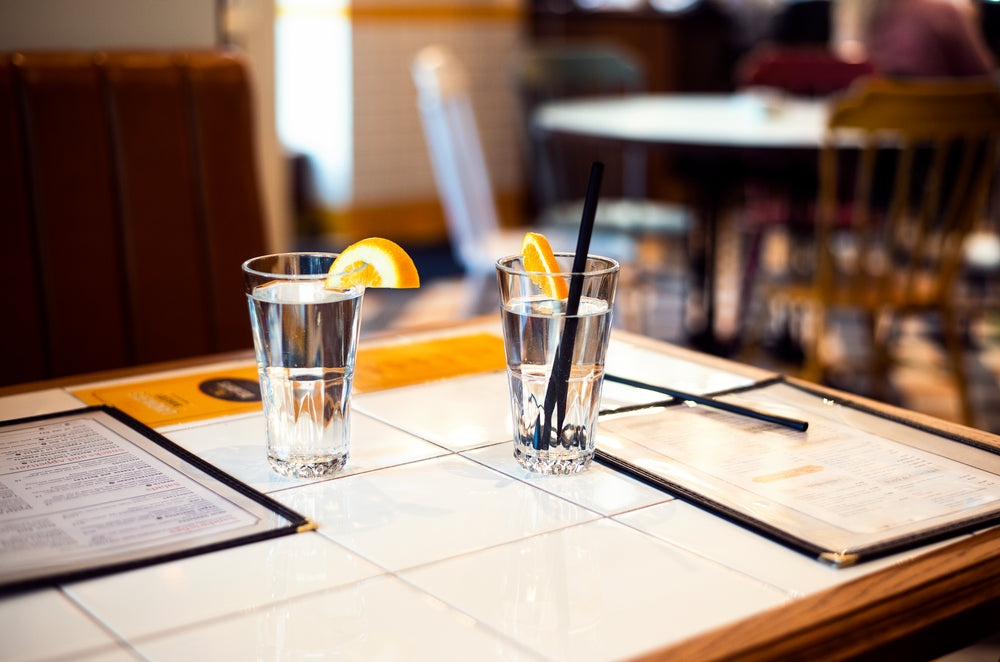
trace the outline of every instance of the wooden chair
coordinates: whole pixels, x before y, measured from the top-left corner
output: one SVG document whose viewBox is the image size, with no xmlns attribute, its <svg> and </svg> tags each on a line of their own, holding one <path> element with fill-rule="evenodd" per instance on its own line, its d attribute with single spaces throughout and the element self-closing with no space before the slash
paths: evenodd
<svg viewBox="0 0 1000 662">
<path fill-rule="evenodd" d="M 0 242 L 5 252 L 4 324 L 0 325 L 0 342 L 9 349 L 0 377 L 0 385 L 252 347 L 240 266 L 243 260 L 266 251 L 257 176 L 248 74 L 240 57 L 222 52 L 29 52 L 0 55 Z"/>
<path fill-rule="evenodd" d="M 991 81 L 905 81 L 874 78 L 858 84 L 833 105 L 820 158 L 820 186 L 816 232 L 815 274 L 809 284 L 771 284 L 764 296 L 808 308 L 808 329 L 803 331 L 805 358 L 803 377 L 816 381 L 822 380 L 826 367 L 821 349 L 822 335 L 833 310 L 843 308 L 862 311 L 867 316 L 873 349 L 871 367 L 876 386 L 885 386 L 891 359 L 888 344 L 895 320 L 905 313 L 936 313 L 940 320 L 966 423 L 972 419 L 963 360 L 963 340 L 953 288 L 963 269 L 963 242 L 980 218 L 996 168 L 1000 121 L 1000 92 Z"/>
<path fill-rule="evenodd" d="M 801 156 L 796 154 L 776 154 L 768 156 L 757 155 L 753 156 L 756 174 L 748 177 L 744 187 L 744 200 L 740 231 L 745 244 L 741 300 L 743 304 L 741 314 L 748 316 L 765 239 L 770 233 L 779 233 L 795 242 L 803 235 L 807 236 L 814 224 L 813 211 L 817 193 L 816 170 L 803 165 Z M 849 62 L 842 59 L 825 47 L 776 45 L 768 44 L 749 52 L 738 64 L 734 82 L 739 90 L 770 89 L 782 94 L 806 97 L 825 97 L 842 92 L 860 78 L 874 74 L 874 67 L 867 61 Z M 803 3 L 788 6 L 790 15 L 793 7 Z"/>
</svg>

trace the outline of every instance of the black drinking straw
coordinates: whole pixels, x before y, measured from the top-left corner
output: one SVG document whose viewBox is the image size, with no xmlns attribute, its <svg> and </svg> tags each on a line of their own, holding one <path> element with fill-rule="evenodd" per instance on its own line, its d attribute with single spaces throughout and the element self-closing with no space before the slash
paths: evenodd
<svg viewBox="0 0 1000 662">
<path fill-rule="evenodd" d="M 609 374 L 604 374 L 605 381 L 615 382 L 636 388 L 654 391 L 667 395 L 673 398 L 723 410 L 755 419 L 780 425 L 799 431 L 806 431 L 808 427 L 808 422 L 797 419 L 790 418 L 711 398 L 688 393 L 665 387 L 645 383 L 630 379 Z"/>
<path fill-rule="evenodd" d="M 586 270 L 587 262 L 604 166 L 602 162 L 594 162 L 591 168 L 575 254 L 565 314 L 565 321 L 562 333 L 555 355 L 544 402 L 544 419 L 541 436 L 536 433 L 534 441 L 536 450 L 547 450 L 551 433 L 552 412 L 557 409 L 557 435 L 561 431 L 565 416 L 567 392 L 578 322 L 577 316 L 583 287 L 583 275 Z"/>
</svg>

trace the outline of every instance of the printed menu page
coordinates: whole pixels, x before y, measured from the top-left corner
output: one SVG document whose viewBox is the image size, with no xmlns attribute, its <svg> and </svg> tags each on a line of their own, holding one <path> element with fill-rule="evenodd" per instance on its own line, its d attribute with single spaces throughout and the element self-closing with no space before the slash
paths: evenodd
<svg viewBox="0 0 1000 662">
<path fill-rule="evenodd" d="M 725 397 L 727 401 L 809 421 L 808 431 L 800 432 L 708 408 L 680 406 L 647 410 L 600 421 L 604 452 L 670 487 L 774 531 L 839 564 L 985 522 L 1000 517 L 1000 455 L 841 404 L 781 383 Z"/>
<path fill-rule="evenodd" d="M 97 571 L 248 539 L 255 539 L 279 532 L 294 532 L 305 520 L 223 474 L 213 475 L 214 468 L 194 466 L 180 450 L 112 409 L 93 408 L 22 422 L 15 421 L 0 428 L 0 588 L 11 588 L 57 576 L 87 575 Z"/>
</svg>

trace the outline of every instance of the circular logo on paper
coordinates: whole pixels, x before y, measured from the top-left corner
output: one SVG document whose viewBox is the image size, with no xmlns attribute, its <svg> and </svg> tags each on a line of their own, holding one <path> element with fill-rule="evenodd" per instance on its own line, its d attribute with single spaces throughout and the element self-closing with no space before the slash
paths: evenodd
<svg viewBox="0 0 1000 662">
<path fill-rule="evenodd" d="M 199 390 L 209 396 L 215 398 L 228 401 L 241 402 L 261 401 L 261 395 L 260 386 L 258 381 L 239 378 L 215 378 L 199 383 Z"/>
</svg>

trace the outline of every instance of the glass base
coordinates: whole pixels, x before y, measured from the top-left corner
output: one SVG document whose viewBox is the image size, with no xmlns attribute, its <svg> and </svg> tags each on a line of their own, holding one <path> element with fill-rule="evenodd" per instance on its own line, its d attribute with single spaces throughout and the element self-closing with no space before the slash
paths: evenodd
<svg viewBox="0 0 1000 662">
<path fill-rule="evenodd" d="M 349 453 L 330 457 L 318 458 L 293 457 L 285 459 L 277 458 L 269 455 L 268 460 L 270 465 L 275 472 L 284 476 L 296 478 L 313 478 L 331 475 L 341 470 L 347 464 Z"/>
<path fill-rule="evenodd" d="M 585 470 L 591 462 L 594 456 L 594 450 L 582 452 L 576 455 L 568 456 L 530 449 L 526 450 L 515 445 L 514 456 L 518 463 L 527 470 L 544 475 L 563 475 L 579 473 Z"/>
</svg>

